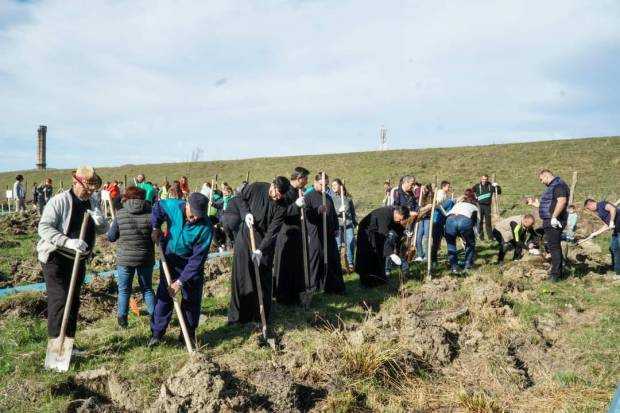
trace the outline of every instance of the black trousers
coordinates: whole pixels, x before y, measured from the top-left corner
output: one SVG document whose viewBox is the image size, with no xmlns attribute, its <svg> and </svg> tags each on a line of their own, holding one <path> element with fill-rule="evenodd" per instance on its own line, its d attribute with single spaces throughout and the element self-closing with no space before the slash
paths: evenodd
<svg viewBox="0 0 620 413">
<path fill-rule="evenodd" d="M 43 273 L 45 279 L 48 297 L 47 306 L 47 320 L 48 336 L 54 338 L 59 336 L 60 332 L 63 315 L 68 294 L 73 264 L 73 260 L 53 251 L 50 255 L 47 262 L 42 264 Z M 69 314 L 66 336 L 71 337 L 75 336 L 77 320 L 80 303 L 80 293 L 85 274 L 85 260 L 82 260 L 79 267 L 77 280 L 74 292 L 72 304 Z"/>
<path fill-rule="evenodd" d="M 562 228 L 559 229 L 551 227 L 544 227 L 544 236 L 545 246 L 547 250 L 551 255 L 551 268 L 549 273 L 550 277 L 557 279 L 562 277 L 563 261 L 563 256 L 561 246 L 561 242 Z"/>
<path fill-rule="evenodd" d="M 431 260 L 433 263 L 437 263 L 438 253 L 441 245 L 441 241 L 444 235 L 444 227 L 445 223 L 440 224 L 436 223 L 433 225 L 432 236 L 431 256 Z"/>
<path fill-rule="evenodd" d="M 492 205 L 479 204 L 480 212 L 480 216 L 478 222 L 478 226 L 479 236 L 481 240 L 484 240 L 483 226 L 486 231 L 487 237 L 491 241 L 492 237 L 491 206 Z"/>
<path fill-rule="evenodd" d="M 523 258 L 523 248 L 513 240 L 505 242 L 500 232 L 493 228 L 492 234 L 494 239 L 498 242 L 499 246 L 498 251 L 498 263 L 503 263 L 505 256 L 506 252 L 510 249 L 514 249 L 513 260 L 517 260 Z"/>
</svg>

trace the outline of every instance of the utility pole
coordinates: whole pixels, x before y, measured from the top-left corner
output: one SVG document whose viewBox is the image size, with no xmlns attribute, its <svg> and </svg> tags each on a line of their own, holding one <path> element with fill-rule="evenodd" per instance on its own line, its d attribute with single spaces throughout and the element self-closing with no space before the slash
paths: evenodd
<svg viewBox="0 0 620 413">
<path fill-rule="evenodd" d="M 379 130 L 379 150 L 382 151 L 387 150 L 387 130 L 384 125 L 381 125 L 381 126 Z"/>
</svg>

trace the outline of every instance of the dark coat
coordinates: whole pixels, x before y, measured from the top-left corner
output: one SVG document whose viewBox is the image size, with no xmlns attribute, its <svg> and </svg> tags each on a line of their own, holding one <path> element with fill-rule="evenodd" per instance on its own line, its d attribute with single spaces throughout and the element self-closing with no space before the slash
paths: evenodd
<svg viewBox="0 0 620 413">
<path fill-rule="evenodd" d="M 116 219 L 112 224 L 108 234 L 108 239 L 112 242 L 117 242 L 117 265 L 126 266 L 145 266 L 154 264 L 154 247 L 151 238 L 151 207 L 149 203 L 144 200 L 136 199 L 131 199 L 123 202 L 123 208 L 117 211 L 116 215 Z"/>
</svg>

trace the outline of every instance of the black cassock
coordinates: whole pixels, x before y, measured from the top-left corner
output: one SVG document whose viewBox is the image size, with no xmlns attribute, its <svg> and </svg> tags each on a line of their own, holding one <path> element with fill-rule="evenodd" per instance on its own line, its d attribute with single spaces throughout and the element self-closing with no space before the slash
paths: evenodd
<svg viewBox="0 0 620 413">
<path fill-rule="evenodd" d="M 360 277 L 360 281 L 363 286 L 371 287 L 387 283 L 387 278 L 385 274 L 385 259 L 391 255 L 394 251 L 386 246 L 386 240 L 389 232 L 394 231 L 400 237 L 404 231 L 403 227 L 395 223 L 393 217 L 394 207 L 389 206 L 376 209 L 361 220 L 358 227 L 356 257 L 355 268 Z"/>
<path fill-rule="evenodd" d="M 299 293 L 306 289 L 303 262 L 303 252 L 300 208 L 296 206 L 294 202 L 298 197 L 299 190 L 291 186 L 285 197 L 285 201 L 288 206 L 284 222 L 278 235 L 275 248 L 274 263 L 274 278 L 275 298 L 278 303 L 290 305 L 299 303 Z"/>
<path fill-rule="evenodd" d="M 319 209 L 322 204 L 322 193 L 313 190 L 305 195 L 306 204 L 307 232 L 309 243 L 308 254 L 309 264 L 310 286 L 318 289 L 323 288 L 326 293 L 341 294 L 345 293 L 345 288 L 339 254 L 336 242 L 336 236 L 338 236 L 339 227 L 337 215 L 331 197 L 326 196 L 327 216 L 327 242 L 328 270 L 326 275 L 324 269 L 323 238 L 323 219 Z"/>
<path fill-rule="evenodd" d="M 268 319 L 271 307 L 272 271 L 274 245 L 286 213 L 286 206 L 282 201 L 276 202 L 269 198 L 269 183 L 255 182 L 244 187 L 238 204 L 241 223 L 235 238 L 232 276 L 231 281 L 231 299 L 229 307 L 228 318 L 228 323 L 244 323 L 254 321 L 260 322 L 260 316 L 255 276 L 254 265 L 251 259 L 249 229 L 244 221 L 246 214 L 251 213 L 254 217 L 254 228 L 256 248 L 261 250 L 263 254 L 259 268 L 265 311 Z"/>
</svg>

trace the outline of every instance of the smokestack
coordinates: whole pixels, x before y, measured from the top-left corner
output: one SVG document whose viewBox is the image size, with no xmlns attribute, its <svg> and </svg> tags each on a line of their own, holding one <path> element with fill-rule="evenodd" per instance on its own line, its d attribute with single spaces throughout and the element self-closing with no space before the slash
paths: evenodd
<svg viewBox="0 0 620 413">
<path fill-rule="evenodd" d="M 47 127 L 44 125 L 40 125 L 38 129 L 37 143 L 36 166 L 37 170 L 42 170 L 46 169 L 46 137 Z"/>
</svg>

